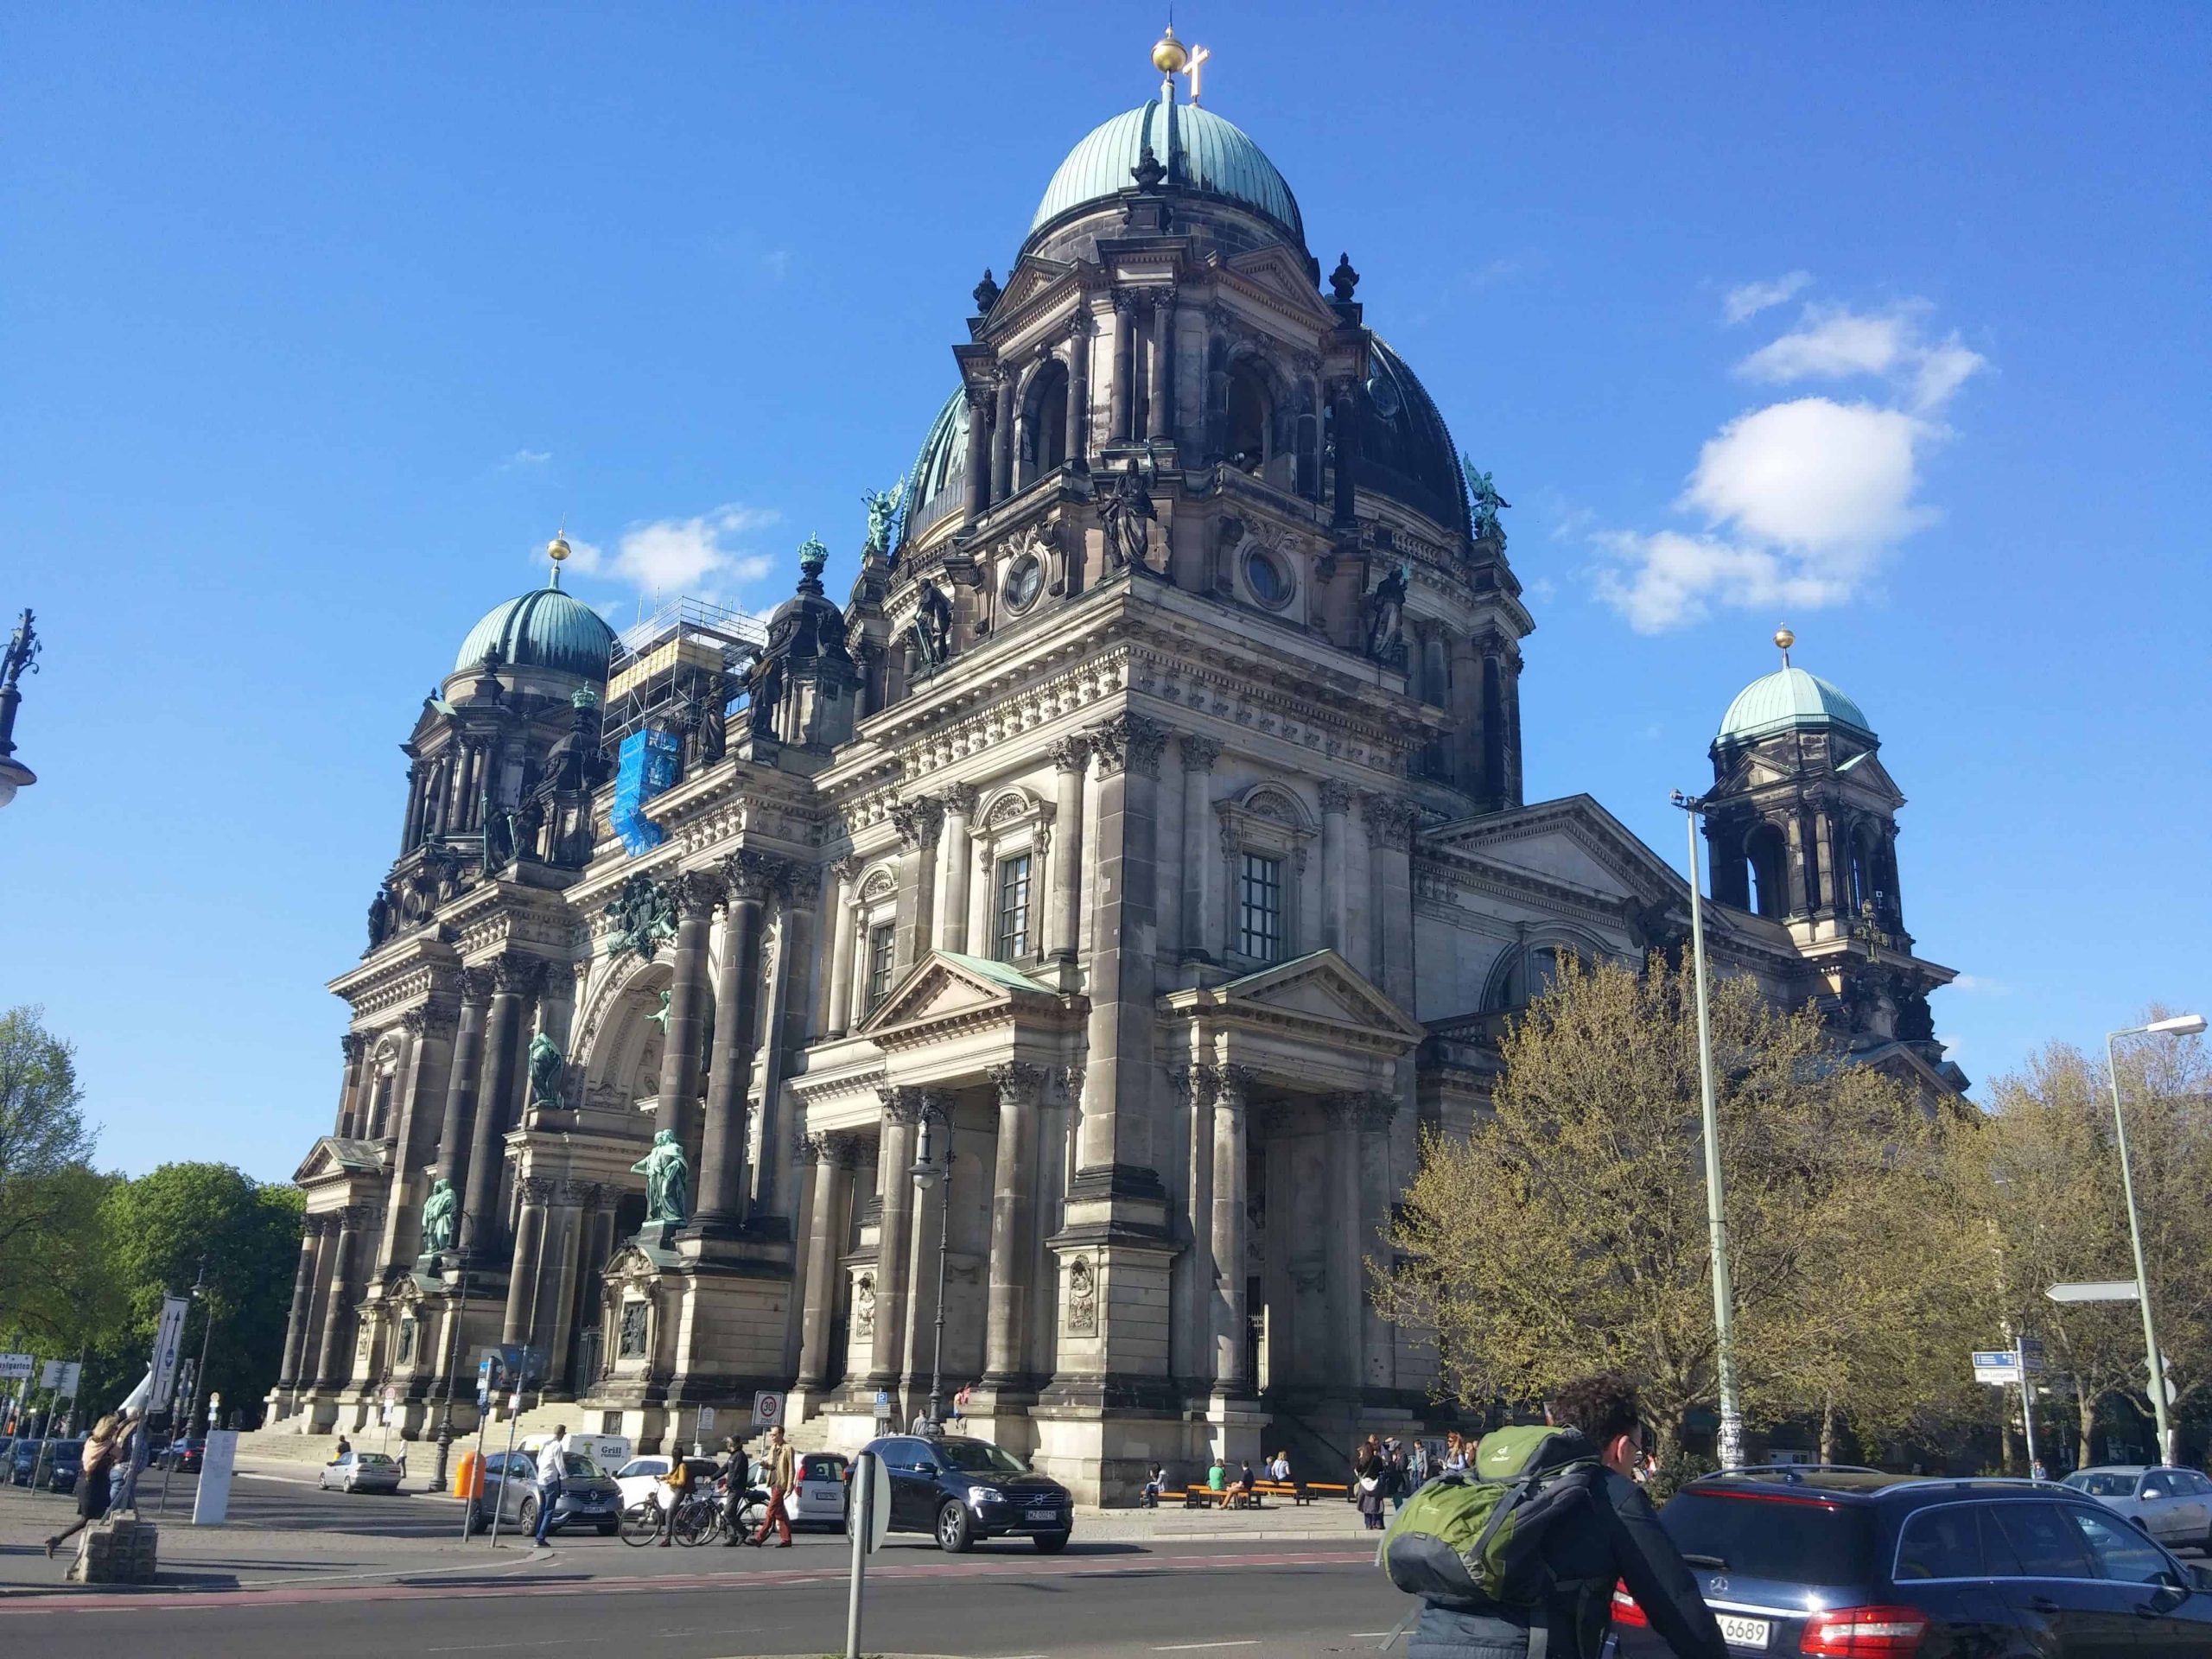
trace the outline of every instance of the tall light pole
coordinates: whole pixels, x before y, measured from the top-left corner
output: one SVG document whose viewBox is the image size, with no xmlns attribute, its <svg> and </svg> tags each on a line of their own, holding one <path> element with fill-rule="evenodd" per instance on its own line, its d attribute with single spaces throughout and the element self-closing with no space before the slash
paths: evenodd
<svg viewBox="0 0 2212 1659">
<path fill-rule="evenodd" d="M 20 789 L 36 782 L 35 775 L 28 766 L 14 759 L 13 728 L 21 699 L 20 679 L 24 671 L 34 671 L 41 646 L 35 630 L 33 612 L 28 607 L 22 612 L 17 626 L 0 655 L 0 807 L 8 804 Z"/>
<path fill-rule="evenodd" d="M 2164 1358 L 2158 1338 L 2129 1157 L 2116 1063 L 2116 1042 L 2119 1038 L 2143 1034 L 2181 1036 L 2204 1033 L 2208 1020 L 2201 1014 L 2183 1014 L 2108 1033 L 2107 1040 L 2108 1078 L 2112 1094 L 2117 1142 L 2135 1268 L 2136 1285 L 2146 1349 L 2149 1389 L 2158 1438 L 2160 1461 L 2171 1464 L 2177 1450 L 2169 1418 Z"/>
<path fill-rule="evenodd" d="M 949 1224 L 951 1173 L 954 1160 L 949 1118 L 947 1122 L 946 1148 L 941 1168 L 932 1159 L 930 1143 L 931 1119 L 924 1116 L 915 1161 L 910 1172 L 918 1189 L 925 1194 L 932 1185 L 942 1179 L 940 1236 L 938 1254 L 931 1382 L 929 1401 L 929 1420 L 933 1427 L 940 1422 L 942 1385 L 942 1348 L 945 1319 L 944 1301 L 949 1243 Z"/>
<path fill-rule="evenodd" d="M 1724 1468 L 1742 1466 L 1745 1457 L 1742 1414 L 1738 1386 L 1732 1312 L 1732 1286 L 1727 1237 L 1707 998 L 1707 975 L 1702 925 L 1698 825 L 1704 801 L 1675 791 L 1670 798 L 1687 815 L 1691 925 L 1699 1050 L 1702 1129 L 1719 1398 L 1719 1461 Z"/>
</svg>

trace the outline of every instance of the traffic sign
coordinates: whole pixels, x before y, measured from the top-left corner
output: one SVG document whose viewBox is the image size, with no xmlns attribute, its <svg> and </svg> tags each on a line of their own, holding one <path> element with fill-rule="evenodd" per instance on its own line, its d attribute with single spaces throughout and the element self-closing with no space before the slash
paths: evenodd
<svg viewBox="0 0 2212 1659">
<path fill-rule="evenodd" d="M 33 1374 L 35 1356 L 27 1353 L 0 1353 L 0 1380 L 28 1381 Z"/>
<path fill-rule="evenodd" d="M 702 1440 L 713 1432 L 717 1418 L 716 1408 L 711 1406 L 701 1406 L 697 1413 L 696 1434 Z"/>
<path fill-rule="evenodd" d="M 756 1429 L 770 1427 L 783 1422 L 784 1395 L 781 1392 L 764 1390 L 754 1393 L 751 1424 Z"/>
<path fill-rule="evenodd" d="M 2013 1357 L 2010 1352 L 1977 1352 L 1973 1355 L 1974 1380 L 1980 1384 L 2009 1385 L 2019 1382 L 2020 1374 Z"/>
<path fill-rule="evenodd" d="M 868 1491 L 868 1503 L 861 1505 L 861 1481 L 856 1478 L 848 1495 L 848 1530 L 850 1534 L 864 1506 L 868 1526 L 867 1549 L 871 1554 L 880 1548 L 887 1535 L 891 1515 L 891 1484 L 887 1464 L 880 1454 L 863 1454 Z"/>
<path fill-rule="evenodd" d="M 2046 1292 L 2048 1299 L 2059 1303 L 2125 1302 L 2138 1300 L 2138 1287 L 2133 1280 L 2060 1284 L 2050 1286 Z"/>
</svg>

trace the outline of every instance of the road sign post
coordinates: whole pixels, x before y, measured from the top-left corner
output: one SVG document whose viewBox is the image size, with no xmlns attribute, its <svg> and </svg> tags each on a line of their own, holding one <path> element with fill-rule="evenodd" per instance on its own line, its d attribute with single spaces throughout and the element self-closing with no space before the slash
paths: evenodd
<svg viewBox="0 0 2212 1659">
<path fill-rule="evenodd" d="M 847 1521 L 853 1541 L 845 1651 L 845 1659 L 860 1659 L 866 1557 L 880 1548 L 887 1534 L 890 1514 L 890 1485 L 887 1468 L 878 1453 L 864 1451 L 857 1454 L 852 1465 Z"/>
<path fill-rule="evenodd" d="M 780 1392 L 763 1390 L 754 1393 L 751 1427 L 757 1431 L 774 1427 L 783 1421 L 784 1395 Z"/>
<path fill-rule="evenodd" d="M 2016 1363 L 2022 1406 L 2024 1440 L 2031 1477 L 2033 1477 L 2037 1458 L 2033 1421 L 2033 1389 L 2030 1379 L 2028 1339 L 2016 1336 L 2012 1351 Z M 2040 1344 L 2037 1344 L 2037 1369 L 2040 1369 Z"/>
</svg>

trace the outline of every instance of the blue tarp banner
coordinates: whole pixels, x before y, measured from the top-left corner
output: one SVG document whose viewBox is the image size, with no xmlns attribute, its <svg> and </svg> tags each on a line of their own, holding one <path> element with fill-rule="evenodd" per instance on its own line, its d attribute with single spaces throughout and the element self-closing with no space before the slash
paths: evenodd
<svg viewBox="0 0 2212 1659">
<path fill-rule="evenodd" d="M 631 856 L 637 856 L 662 843 L 664 831 L 641 815 L 640 808 L 677 782 L 680 770 L 680 742 L 676 734 L 647 727 L 624 737 L 618 750 L 618 766 L 610 820 Z"/>
</svg>

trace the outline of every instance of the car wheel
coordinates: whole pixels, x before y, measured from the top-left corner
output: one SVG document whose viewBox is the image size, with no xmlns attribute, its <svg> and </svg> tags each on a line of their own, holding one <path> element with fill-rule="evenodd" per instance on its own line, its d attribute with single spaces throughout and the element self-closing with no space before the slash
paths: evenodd
<svg viewBox="0 0 2212 1659">
<path fill-rule="evenodd" d="M 948 1501 L 940 1510 L 937 1521 L 936 1534 L 940 1548 L 947 1553 L 963 1553 L 971 1548 L 974 1539 L 972 1524 L 965 1507 L 956 1501 Z"/>
<path fill-rule="evenodd" d="M 535 1535 L 539 1512 L 539 1503 L 535 1497 L 524 1497 L 520 1506 L 517 1525 L 519 1532 Z"/>
<path fill-rule="evenodd" d="M 326 1474 L 318 1473 L 318 1490 L 327 1491 L 328 1488 Z"/>
<path fill-rule="evenodd" d="M 481 1511 L 475 1503 L 471 1502 L 465 1520 L 464 1536 L 474 1536 L 486 1529 L 486 1520 Z"/>
<path fill-rule="evenodd" d="M 1033 1535 L 1033 1543 L 1040 1553 L 1055 1554 L 1064 1551 L 1070 1541 L 1071 1532 L 1064 1531 L 1058 1533 Z"/>
</svg>

